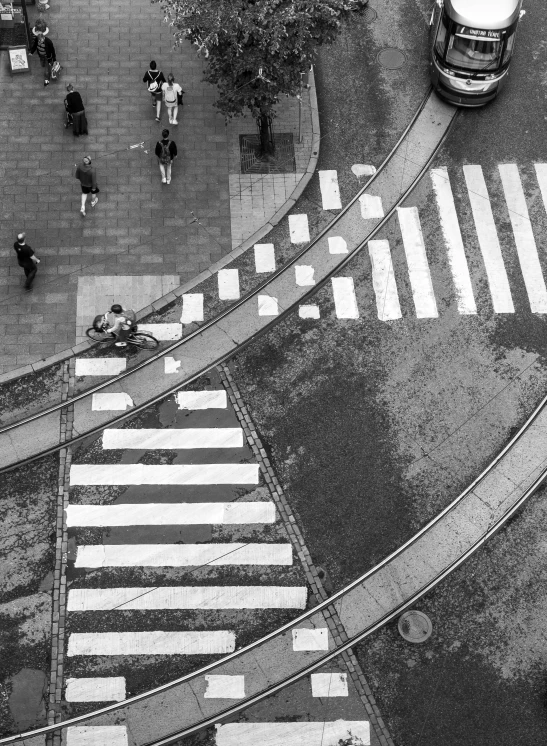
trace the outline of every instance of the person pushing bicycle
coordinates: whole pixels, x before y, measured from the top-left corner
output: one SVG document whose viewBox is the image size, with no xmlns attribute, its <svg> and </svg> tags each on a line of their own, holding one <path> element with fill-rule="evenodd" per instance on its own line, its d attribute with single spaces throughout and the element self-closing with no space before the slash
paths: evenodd
<svg viewBox="0 0 547 746">
<path fill-rule="evenodd" d="M 113 304 L 109 312 L 104 314 L 102 324 L 102 328 L 107 332 L 113 334 L 117 337 L 116 346 L 121 347 L 127 346 L 126 340 L 130 333 L 137 328 L 136 321 L 136 313 L 131 309 L 125 309 L 119 304 Z"/>
</svg>

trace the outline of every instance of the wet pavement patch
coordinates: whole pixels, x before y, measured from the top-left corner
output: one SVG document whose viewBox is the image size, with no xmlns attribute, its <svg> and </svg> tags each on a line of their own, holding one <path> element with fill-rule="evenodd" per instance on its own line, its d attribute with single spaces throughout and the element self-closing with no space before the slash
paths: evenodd
<svg viewBox="0 0 547 746">
<path fill-rule="evenodd" d="M 9 707 L 11 715 L 18 729 L 22 731 L 26 730 L 44 719 L 46 714 L 45 699 L 47 688 L 46 676 L 43 671 L 29 668 L 24 668 L 11 678 L 11 684 L 12 690 L 9 699 Z"/>
</svg>

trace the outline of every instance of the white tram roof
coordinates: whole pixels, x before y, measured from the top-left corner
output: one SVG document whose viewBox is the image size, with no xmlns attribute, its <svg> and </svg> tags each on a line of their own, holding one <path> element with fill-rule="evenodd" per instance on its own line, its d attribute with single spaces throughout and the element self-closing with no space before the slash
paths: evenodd
<svg viewBox="0 0 547 746">
<path fill-rule="evenodd" d="M 517 18 L 523 0 L 445 0 L 445 8 L 451 18 L 459 24 L 489 30 L 508 28 Z"/>
</svg>

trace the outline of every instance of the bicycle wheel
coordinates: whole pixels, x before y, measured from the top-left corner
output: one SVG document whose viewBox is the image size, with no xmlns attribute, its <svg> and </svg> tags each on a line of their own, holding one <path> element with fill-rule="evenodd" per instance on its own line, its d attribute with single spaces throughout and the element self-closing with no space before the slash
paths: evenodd
<svg viewBox="0 0 547 746">
<path fill-rule="evenodd" d="M 157 339 L 150 334 L 142 332 L 135 332 L 126 340 L 130 343 L 143 349 L 155 349 L 159 343 Z"/>
<path fill-rule="evenodd" d="M 91 327 L 86 330 L 86 336 L 96 342 L 107 344 L 113 344 L 115 340 L 115 336 L 114 335 L 104 331 L 98 331 L 95 327 Z"/>
</svg>

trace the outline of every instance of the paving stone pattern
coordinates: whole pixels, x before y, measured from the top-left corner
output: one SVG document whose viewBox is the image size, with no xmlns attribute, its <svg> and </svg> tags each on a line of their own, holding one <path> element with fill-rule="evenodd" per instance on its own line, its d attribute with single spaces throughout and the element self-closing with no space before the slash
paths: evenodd
<svg viewBox="0 0 547 746">
<path fill-rule="evenodd" d="M 227 139 L 224 118 L 212 107 L 217 91 L 202 82 L 202 63 L 190 45 L 173 52 L 171 31 L 163 21 L 161 7 L 144 0 L 123 3 L 118 0 L 54 0 L 45 16 L 63 69 L 61 80 L 43 88 L 43 74 L 37 58 L 31 58 L 31 74 L 9 76 L 6 52 L 0 54 L 0 134 L 2 145 L 0 152 L 0 289 L 4 306 L 1 322 L 0 374 L 60 352 L 75 343 L 78 275 L 178 275 L 183 283 L 231 251 Z M 162 111 L 162 124 L 156 123 L 151 98 L 141 80 L 151 58 L 157 60 L 166 75 L 172 71 L 186 92 L 183 110 L 179 110 L 179 125 L 170 128 L 179 149 L 170 186 L 162 185 L 153 149 L 168 116 Z M 73 176 L 73 166 L 87 152 L 93 157 L 101 190 L 99 204 L 83 219 L 80 215 L 80 188 Z M 90 136 L 77 138 L 63 127 L 65 85 L 71 81 L 84 97 Z M 12 248 L 16 233 L 22 230 L 42 261 L 32 293 L 23 289 L 23 275 Z M 36 16 L 36 9 L 30 8 L 31 22 Z"/>
</svg>

